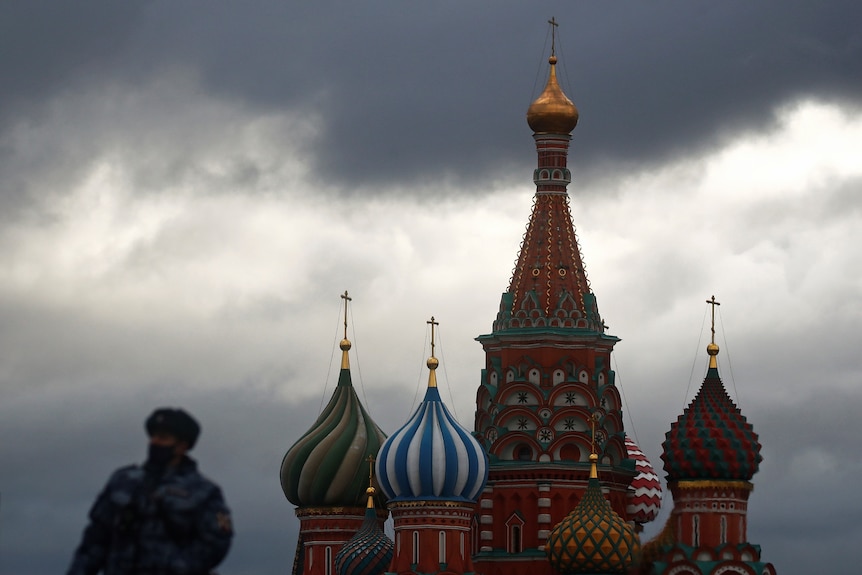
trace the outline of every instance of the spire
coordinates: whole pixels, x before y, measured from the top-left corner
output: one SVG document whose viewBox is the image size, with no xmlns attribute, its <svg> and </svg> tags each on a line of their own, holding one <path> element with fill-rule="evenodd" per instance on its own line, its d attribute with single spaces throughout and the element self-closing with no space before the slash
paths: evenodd
<svg viewBox="0 0 862 575">
<path fill-rule="evenodd" d="M 710 357 L 709 362 L 709 369 L 717 369 L 717 362 L 716 357 L 719 352 L 719 348 L 715 341 L 715 312 L 716 306 L 722 305 L 716 301 L 714 294 L 706 303 L 711 305 L 711 341 L 707 348 L 707 352 Z"/>
<path fill-rule="evenodd" d="M 430 320 L 426 323 L 431 326 L 431 354 L 426 363 L 429 370 L 429 375 L 428 388 L 437 388 L 436 375 L 436 370 L 439 364 L 439 360 L 435 356 L 435 326 L 439 325 L 439 322 L 436 322 L 434 317 L 432 316 Z"/>
<path fill-rule="evenodd" d="M 344 336 L 340 343 L 340 348 L 342 351 L 342 358 L 341 369 L 344 370 L 349 369 L 349 361 L 348 352 L 352 347 L 351 343 L 347 337 L 347 326 L 348 304 L 352 299 L 349 295 L 346 289 L 344 293 L 340 296 L 344 301 Z"/>
<path fill-rule="evenodd" d="M 555 47 L 557 22 L 553 17 L 550 21 L 553 37 L 548 80 L 543 93 L 528 107 L 527 122 L 534 131 L 538 160 L 533 177 L 536 188 L 533 209 L 510 282 L 493 331 L 515 328 L 569 328 L 603 334 L 605 329 L 588 281 L 570 211 L 567 187 L 571 180 L 571 173 L 567 166 L 567 154 L 572 131 L 579 120 L 577 108 L 562 91 L 557 80 Z"/>
<path fill-rule="evenodd" d="M 595 444 L 596 442 L 596 423 L 600 417 L 598 413 L 594 413 L 590 418 L 591 434 L 591 452 L 589 456 L 590 466 L 590 472 L 589 479 L 598 479 L 597 467 L 598 457 Z"/>
</svg>

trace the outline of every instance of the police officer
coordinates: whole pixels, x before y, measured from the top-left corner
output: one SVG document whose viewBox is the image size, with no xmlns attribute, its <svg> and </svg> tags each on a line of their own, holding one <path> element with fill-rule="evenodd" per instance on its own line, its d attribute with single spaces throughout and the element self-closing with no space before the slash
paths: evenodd
<svg viewBox="0 0 862 575">
<path fill-rule="evenodd" d="M 196 462 L 186 454 L 194 445 L 200 432 L 200 425 L 183 409 L 162 408 L 157 410 L 144 422 L 149 438 L 148 456 L 145 464 L 122 467 L 114 473 L 92 507 L 82 540 L 75 553 L 68 575 L 95 575 L 101 571 L 105 575 L 205 575 L 223 560 L 228 551 L 233 533 L 230 514 L 219 487 L 198 472 Z"/>
</svg>

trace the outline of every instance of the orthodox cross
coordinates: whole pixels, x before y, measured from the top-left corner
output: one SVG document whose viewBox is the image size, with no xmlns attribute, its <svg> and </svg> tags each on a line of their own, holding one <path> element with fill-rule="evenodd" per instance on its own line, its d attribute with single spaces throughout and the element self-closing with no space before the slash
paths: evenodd
<svg viewBox="0 0 862 575">
<path fill-rule="evenodd" d="M 595 442 L 596 444 L 596 424 L 600 417 L 599 413 L 595 413 L 590 417 L 591 435 L 591 454 L 596 454 Z"/>
<path fill-rule="evenodd" d="M 434 353 L 435 347 L 435 326 L 439 325 L 439 322 L 436 322 L 434 317 L 432 316 L 430 320 L 425 322 L 431 326 L 431 357 L 435 357 L 435 351 Z"/>
<path fill-rule="evenodd" d="M 556 27 L 560 26 L 556 21 L 554 16 L 547 22 L 551 25 L 552 39 L 552 46 L 551 55 L 554 56 L 555 54 L 555 37 Z"/>
<path fill-rule="evenodd" d="M 367 460 L 369 464 L 369 486 L 372 486 L 373 476 L 373 467 L 375 460 L 374 456 L 370 454 L 367 458 Z"/>
<path fill-rule="evenodd" d="M 721 305 L 720 303 L 716 301 L 714 294 L 709 300 L 705 301 L 712 306 L 711 311 L 711 337 L 712 335 L 711 343 L 715 344 L 715 312 L 716 306 Z"/>
<path fill-rule="evenodd" d="M 350 301 L 353 299 L 348 295 L 348 291 L 345 290 L 344 294 L 340 296 L 344 301 L 344 339 L 347 339 L 347 325 L 348 303 Z"/>
</svg>

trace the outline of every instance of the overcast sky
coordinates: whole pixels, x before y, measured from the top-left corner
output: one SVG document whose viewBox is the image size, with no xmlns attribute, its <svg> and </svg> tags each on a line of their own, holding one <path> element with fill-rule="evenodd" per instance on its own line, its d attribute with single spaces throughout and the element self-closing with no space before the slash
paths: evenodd
<svg viewBox="0 0 862 575">
<path fill-rule="evenodd" d="M 463 424 L 471 429 L 483 355 L 475 337 L 490 330 L 531 210 L 535 149 L 524 113 L 547 76 L 548 18 L 557 17 L 561 84 L 582 113 L 570 150 L 572 210 L 590 280 L 611 333 L 619 337 L 613 360 L 625 402 L 625 425 L 661 474 L 661 441 L 701 383 L 706 367 L 707 297 L 719 299 L 720 372 L 729 391 L 760 435 L 764 458 L 749 505 L 749 538 L 782 575 L 857 571 L 862 461 L 855 439 L 862 431 L 859 351 L 862 313 L 862 7 L 857 1 L 605 2 L 7 2 L 0 12 L 0 574 L 41 575 L 63 572 L 79 539 L 87 510 L 113 469 L 144 457 L 143 420 L 155 406 L 181 405 L 197 416 L 204 430 L 195 454 L 204 472 L 221 484 L 235 515 L 237 537 L 222 574 L 275 575 L 291 569 L 299 524 L 277 481 L 281 457 L 311 424 L 336 385 L 343 291 L 353 295 L 350 323 L 354 383 L 373 418 L 389 434 L 405 423 L 426 383 L 427 318 L 440 321 L 441 395 Z"/>
</svg>

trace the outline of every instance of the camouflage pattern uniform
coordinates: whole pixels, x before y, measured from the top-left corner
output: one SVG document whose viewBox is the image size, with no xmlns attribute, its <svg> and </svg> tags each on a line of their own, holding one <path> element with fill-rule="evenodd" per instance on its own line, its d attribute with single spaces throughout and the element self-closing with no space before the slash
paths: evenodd
<svg viewBox="0 0 862 575">
<path fill-rule="evenodd" d="M 105 575 L 205 575 L 226 556 L 233 534 L 230 515 L 218 486 L 200 474 L 193 459 L 185 457 L 176 467 L 171 467 L 162 476 L 154 476 L 140 466 L 123 467 L 114 473 L 92 507 L 82 541 L 75 554 L 67 575 L 94 575 L 102 570 Z"/>
</svg>

